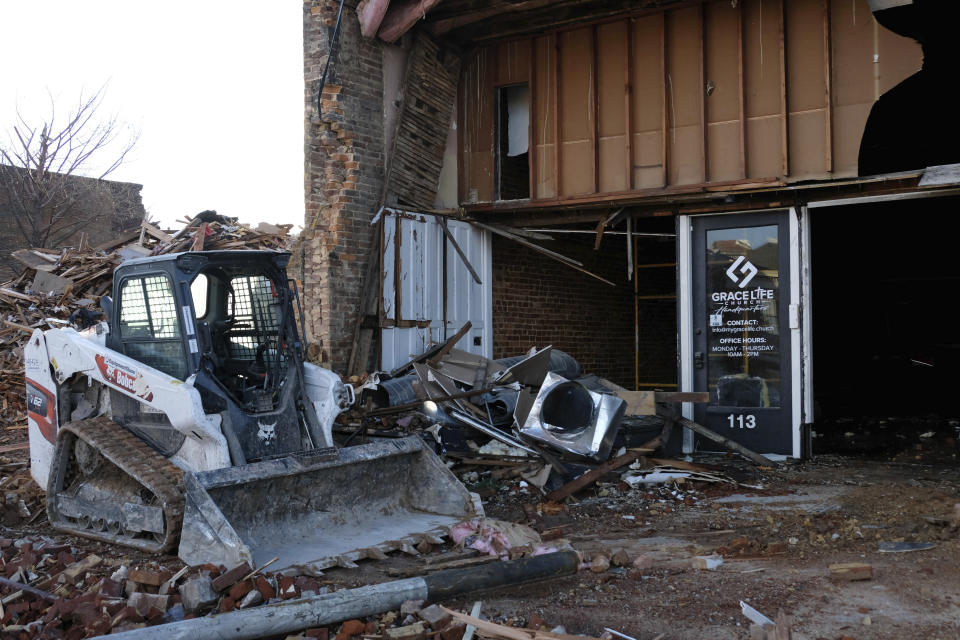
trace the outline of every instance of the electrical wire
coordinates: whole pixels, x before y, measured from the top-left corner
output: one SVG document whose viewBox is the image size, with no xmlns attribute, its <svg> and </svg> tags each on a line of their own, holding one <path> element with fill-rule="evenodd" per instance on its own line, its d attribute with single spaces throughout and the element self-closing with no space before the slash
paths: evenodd
<svg viewBox="0 0 960 640">
<path fill-rule="evenodd" d="M 322 93 L 325 86 L 331 60 L 335 57 L 340 29 L 342 13 L 345 0 L 340 0 L 336 21 L 333 33 L 330 39 L 329 53 L 321 77 L 317 95 L 317 111 L 318 115 L 322 113 L 321 106 Z"/>
</svg>

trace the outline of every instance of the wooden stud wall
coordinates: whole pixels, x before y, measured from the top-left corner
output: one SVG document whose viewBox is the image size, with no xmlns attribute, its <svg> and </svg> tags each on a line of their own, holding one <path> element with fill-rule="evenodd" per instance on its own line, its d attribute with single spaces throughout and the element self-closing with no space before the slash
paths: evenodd
<svg viewBox="0 0 960 640">
<path fill-rule="evenodd" d="M 711 0 L 664 11 L 639 13 L 631 17 L 572 28 L 479 48 L 465 61 L 461 98 L 463 201 L 489 202 L 493 192 L 495 87 L 527 81 L 531 91 L 531 200 L 550 202 L 723 183 L 778 180 L 793 181 L 856 176 L 860 136 L 871 106 L 877 97 L 919 69 L 922 60 L 918 44 L 878 27 L 865 0 Z"/>
</svg>

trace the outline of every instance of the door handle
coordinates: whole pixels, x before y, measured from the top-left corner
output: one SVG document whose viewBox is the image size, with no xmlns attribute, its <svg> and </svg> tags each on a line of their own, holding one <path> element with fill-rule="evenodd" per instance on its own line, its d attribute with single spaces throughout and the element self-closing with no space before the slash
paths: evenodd
<svg viewBox="0 0 960 640">
<path fill-rule="evenodd" d="M 705 364 L 704 353 L 702 352 L 694 352 L 694 369 L 703 369 Z"/>
</svg>

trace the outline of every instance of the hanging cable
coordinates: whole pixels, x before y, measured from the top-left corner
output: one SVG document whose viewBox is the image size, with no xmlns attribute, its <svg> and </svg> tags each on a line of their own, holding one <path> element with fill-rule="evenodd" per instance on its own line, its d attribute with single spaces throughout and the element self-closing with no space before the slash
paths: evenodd
<svg viewBox="0 0 960 640">
<path fill-rule="evenodd" d="M 329 68 L 331 61 L 335 56 L 341 22 L 342 12 L 345 0 L 340 0 L 336 21 L 333 33 L 330 39 L 329 53 L 321 77 L 317 95 L 317 111 L 319 116 L 322 113 L 321 106 L 322 93 L 325 86 Z"/>
</svg>

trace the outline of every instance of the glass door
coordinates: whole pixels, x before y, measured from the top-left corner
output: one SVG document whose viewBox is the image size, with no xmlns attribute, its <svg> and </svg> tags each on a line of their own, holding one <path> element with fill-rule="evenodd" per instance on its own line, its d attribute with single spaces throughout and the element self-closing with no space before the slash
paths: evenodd
<svg viewBox="0 0 960 640">
<path fill-rule="evenodd" d="M 692 266 L 691 280 L 692 380 L 695 391 L 709 391 L 710 403 L 693 405 L 695 421 L 760 453 L 794 454 L 793 380 L 791 326 L 791 307 L 790 218 L 789 210 L 773 213 L 724 215 L 692 218 L 691 250 Z M 716 443 L 695 436 L 694 449 L 716 449 Z"/>
</svg>

